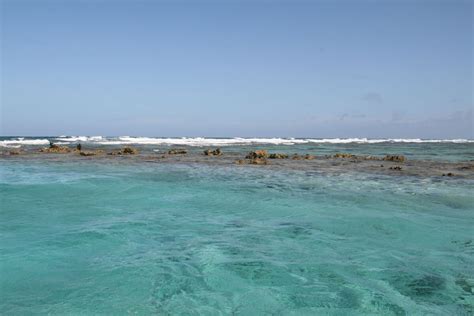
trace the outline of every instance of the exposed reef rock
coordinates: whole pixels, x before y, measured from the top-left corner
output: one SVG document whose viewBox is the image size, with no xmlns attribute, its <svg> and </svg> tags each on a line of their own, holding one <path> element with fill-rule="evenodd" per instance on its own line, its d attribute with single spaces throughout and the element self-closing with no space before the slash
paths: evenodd
<svg viewBox="0 0 474 316">
<path fill-rule="evenodd" d="M 168 151 L 168 154 L 171 155 L 183 154 L 187 154 L 187 150 L 185 149 L 172 149 Z"/>
<path fill-rule="evenodd" d="M 388 169 L 393 170 L 402 170 L 402 167 L 398 166 L 393 166 L 395 167 L 391 167 Z"/>
<path fill-rule="evenodd" d="M 287 154 L 277 153 L 271 153 L 273 154 L 269 154 L 268 158 L 271 159 L 287 159 L 288 157 L 288 155 Z"/>
<path fill-rule="evenodd" d="M 81 151 L 78 153 L 82 156 L 93 156 L 105 153 L 101 150 L 96 150 L 94 151 Z"/>
<path fill-rule="evenodd" d="M 383 159 L 383 160 L 388 161 L 399 162 L 401 163 L 406 161 L 406 160 L 405 156 L 401 155 L 386 155 Z"/>
<path fill-rule="evenodd" d="M 108 154 L 111 155 L 131 155 L 138 154 L 138 150 L 132 147 L 125 147 L 118 151 L 114 151 Z"/>
<path fill-rule="evenodd" d="M 293 160 L 312 160 L 316 158 L 315 156 L 309 154 L 303 155 L 294 154 L 291 158 Z"/>
<path fill-rule="evenodd" d="M 245 164 L 260 165 L 267 165 L 268 163 L 267 159 L 265 158 L 252 158 L 250 159 L 240 159 L 235 161 L 235 163 L 241 165 Z"/>
<path fill-rule="evenodd" d="M 454 174 L 450 172 L 446 173 L 443 173 L 442 176 L 446 176 L 450 177 L 454 176 Z"/>
<path fill-rule="evenodd" d="M 221 156 L 222 154 L 222 152 L 220 148 L 216 148 L 218 149 L 212 150 L 208 149 L 204 151 L 204 155 L 209 156 Z"/>
<path fill-rule="evenodd" d="M 249 154 L 244 158 L 249 159 L 266 158 L 268 158 L 268 154 L 267 150 L 257 150 L 255 151 L 249 152 Z"/>
<path fill-rule="evenodd" d="M 42 148 L 40 151 L 40 152 L 45 153 L 67 153 L 71 152 L 71 149 L 69 147 L 56 145 L 50 142 L 50 147 L 48 148 Z"/>
<path fill-rule="evenodd" d="M 350 158 L 356 158 L 356 155 L 347 153 L 335 153 L 337 154 L 333 155 L 333 158 L 345 158 L 343 159 Z"/>
</svg>

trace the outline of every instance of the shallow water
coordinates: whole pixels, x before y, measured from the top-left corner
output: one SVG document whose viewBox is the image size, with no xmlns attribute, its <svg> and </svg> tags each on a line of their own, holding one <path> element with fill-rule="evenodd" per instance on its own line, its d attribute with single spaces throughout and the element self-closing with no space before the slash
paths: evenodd
<svg viewBox="0 0 474 316">
<path fill-rule="evenodd" d="M 0 148 L 7 151 L 13 148 L 24 150 L 36 151 L 40 148 L 48 145 L 50 141 L 60 145 L 74 145 L 81 143 L 84 149 L 91 149 L 100 148 L 106 151 L 129 145 L 139 148 L 141 152 L 167 152 L 171 146 L 186 147 L 191 152 L 202 152 L 203 148 L 216 147 L 223 147 L 225 152 L 247 152 L 256 148 L 291 154 L 292 153 L 303 152 L 318 156 L 334 154 L 338 152 L 345 152 L 360 155 L 375 155 L 398 154 L 404 155 L 409 159 L 443 161 L 474 161 L 474 140 L 470 139 L 444 140 L 396 139 L 310 139 L 266 138 L 166 138 L 128 137 L 105 137 L 99 136 L 89 137 L 85 136 L 73 137 L 50 137 L 46 136 L 21 138 L 14 136 L 10 137 L 0 137 Z"/>
<path fill-rule="evenodd" d="M 219 166 L 137 163 L 108 164 L 97 162 L 53 162 L 17 159 L 0 161 L 1 179 L 1 292 L 0 309 L 3 314 L 104 314 L 251 315 L 274 314 L 278 315 L 351 314 L 401 315 L 408 314 L 470 315 L 474 308 L 474 238 L 474 180 L 386 176 L 348 172 L 340 175 L 325 175 L 312 172 Z"/>
</svg>

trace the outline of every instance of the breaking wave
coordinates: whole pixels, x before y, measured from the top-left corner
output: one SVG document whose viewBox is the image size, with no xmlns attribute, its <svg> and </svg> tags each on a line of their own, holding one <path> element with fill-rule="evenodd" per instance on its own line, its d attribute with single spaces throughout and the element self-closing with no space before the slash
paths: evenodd
<svg viewBox="0 0 474 316">
<path fill-rule="evenodd" d="M 243 138 L 239 137 L 229 138 L 184 137 L 180 138 L 140 137 L 123 136 L 117 137 L 91 136 L 60 136 L 49 138 L 25 138 L 3 137 L 0 141 L 0 147 L 13 147 L 43 145 L 48 145 L 50 140 L 57 144 L 88 143 L 102 145 L 171 145 L 194 146 L 228 146 L 260 144 L 275 145 L 286 145 L 307 144 L 311 143 L 320 144 L 346 144 L 353 143 L 366 144 L 385 143 L 474 143 L 473 139 L 422 139 L 418 138 L 410 139 L 383 138 L 379 139 L 357 138 L 324 138 L 320 139 L 314 138 Z"/>
</svg>

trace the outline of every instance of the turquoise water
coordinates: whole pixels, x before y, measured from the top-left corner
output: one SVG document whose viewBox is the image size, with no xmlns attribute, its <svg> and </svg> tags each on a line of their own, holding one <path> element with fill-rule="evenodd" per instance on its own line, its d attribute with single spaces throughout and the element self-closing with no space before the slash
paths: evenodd
<svg viewBox="0 0 474 316">
<path fill-rule="evenodd" d="M 234 166 L 220 167 L 147 163 L 54 162 L 13 159 L 0 161 L 1 225 L 1 249 L 0 312 L 6 315 L 50 314 L 113 315 L 139 314 L 208 315 L 470 315 L 474 309 L 474 201 L 472 180 L 448 178 L 423 178 L 352 173 L 331 176 L 312 172 Z"/>
</svg>

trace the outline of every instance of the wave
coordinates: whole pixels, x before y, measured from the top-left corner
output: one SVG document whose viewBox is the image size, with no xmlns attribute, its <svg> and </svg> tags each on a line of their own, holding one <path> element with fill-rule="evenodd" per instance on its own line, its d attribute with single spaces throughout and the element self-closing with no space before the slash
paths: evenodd
<svg viewBox="0 0 474 316">
<path fill-rule="evenodd" d="M 4 140 L 0 141 L 0 147 L 5 147 L 18 148 L 22 146 L 23 145 L 45 145 L 49 144 L 49 140 L 47 139 L 33 139 L 15 138 L 17 139 L 12 139 Z"/>
<path fill-rule="evenodd" d="M 180 138 L 138 137 L 125 136 L 115 137 L 90 136 L 61 136 L 48 139 L 46 138 L 37 139 L 31 138 L 13 138 L 0 140 L 0 147 L 13 147 L 43 145 L 48 145 L 50 140 L 57 144 L 86 143 L 101 145 L 165 145 L 198 146 L 231 146 L 260 144 L 263 145 L 279 145 L 316 144 L 348 144 L 352 143 L 365 144 L 390 143 L 474 143 L 473 139 L 421 139 L 417 138 L 411 139 L 398 139 L 394 138 L 386 139 L 350 138 L 324 138 L 320 139 L 312 138 L 243 138 L 239 137 L 229 138 L 184 137 Z"/>
<path fill-rule="evenodd" d="M 100 141 L 104 139 L 102 136 L 60 136 L 57 138 L 55 138 L 55 140 L 63 142 L 87 142 Z"/>
<path fill-rule="evenodd" d="M 98 143 L 106 145 L 107 144 L 113 144 L 117 145 L 124 144 L 158 145 L 172 145 L 195 146 L 225 146 L 238 145 L 261 144 L 288 145 L 303 144 L 308 142 L 301 139 L 295 139 L 291 138 L 287 139 L 281 138 L 238 138 L 240 137 L 232 138 L 207 138 L 201 137 L 189 138 L 185 137 L 181 138 L 161 138 L 139 137 L 134 137 L 124 136 L 114 140 L 99 142 Z"/>
</svg>

